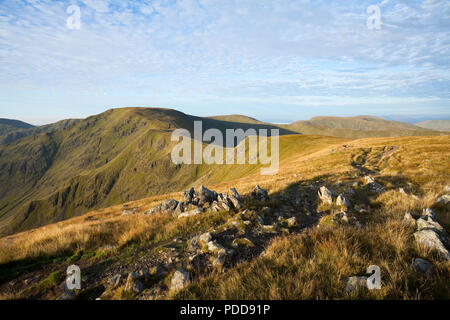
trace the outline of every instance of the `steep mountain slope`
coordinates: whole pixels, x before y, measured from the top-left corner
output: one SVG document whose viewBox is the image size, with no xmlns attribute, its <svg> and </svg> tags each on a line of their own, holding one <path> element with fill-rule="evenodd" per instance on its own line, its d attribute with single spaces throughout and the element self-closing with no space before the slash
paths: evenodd
<svg viewBox="0 0 450 320">
<path fill-rule="evenodd" d="M 78 215 L 87 210 L 175 190 L 179 190 L 211 171 L 213 167 L 197 165 L 176 165 L 171 162 L 170 154 L 175 143 L 171 141 L 171 132 L 177 128 L 185 128 L 193 133 L 194 120 L 202 120 L 203 130 L 210 128 L 217 128 L 223 131 L 227 128 L 247 128 L 251 125 L 190 116 L 174 110 L 141 108 L 125 108 L 110 110 L 101 114 L 82 120 L 73 121 L 43 133 L 30 135 L 0 148 L 0 232 L 4 234 L 24 230 Z M 269 125 L 252 125 L 253 128 L 275 128 Z M 282 128 L 281 134 L 291 133 Z"/>
<path fill-rule="evenodd" d="M 427 120 L 429 121 L 425 121 L 417 123 L 415 125 L 423 128 L 440 131 L 450 131 L 450 120 Z"/>
</svg>

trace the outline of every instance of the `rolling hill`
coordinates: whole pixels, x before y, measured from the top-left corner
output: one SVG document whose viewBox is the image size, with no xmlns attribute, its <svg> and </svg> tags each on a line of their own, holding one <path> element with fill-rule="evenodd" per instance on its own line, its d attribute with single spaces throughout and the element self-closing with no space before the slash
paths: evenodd
<svg viewBox="0 0 450 320">
<path fill-rule="evenodd" d="M 430 120 L 421 122 L 415 124 L 416 126 L 428 129 L 440 131 L 450 131 L 450 120 Z"/>
</svg>

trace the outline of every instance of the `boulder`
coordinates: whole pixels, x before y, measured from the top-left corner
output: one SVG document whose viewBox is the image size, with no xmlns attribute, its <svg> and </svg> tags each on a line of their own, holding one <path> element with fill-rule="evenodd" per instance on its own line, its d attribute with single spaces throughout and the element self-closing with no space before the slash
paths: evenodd
<svg viewBox="0 0 450 320">
<path fill-rule="evenodd" d="M 333 202 L 334 191 L 324 186 L 323 186 L 319 188 L 318 194 L 319 198 L 325 203 L 332 204 Z"/>
<path fill-rule="evenodd" d="M 203 211 L 203 209 L 201 208 L 196 208 L 196 209 L 188 211 L 189 212 L 185 212 L 178 215 L 178 218 L 188 217 L 197 215 L 202 213 Z"/>
<path fill-rule="evenodd" d="M 171 283 L 170 290 L 177 291 L 183 289 L 189 281 L 190 277 L 188 272 L 182 269 L 178 269 L 174 274 L 171 280 Z"/>
<path fill-rule="evenodd" d="M 137 294 L 141 293 L 144 289 L 144 288 L 143 284 L 139 281 L 139 275 L 135 272 L 131 272 L 128 276 L 125 287 L 125 291 L 128 292 Z"/>
<path fill-rule="evenodd" d="M 419 258 L 415 258 L 413 261 L 412 266 L 414 269 L 421 273 L 424 277 L 429 279 L 432 278 L 435 272 L 435 269 L 432 263 L 426 260 Z"/>
<path fill-rule="evenodd" d="M 224 248 L 217 242 L 215 241 L 210 241 L 207 243 L 207 247 L 209 251 L 214 252 L 218 251 Z"/>
<path fill-rule="evenodd" d="M 212 263 L 213 267 L 217 268 L 221 268 L 225 262 L 226 258 L 226 252 L 224 249 L 220 249 L 218 252 L 217 256 Z"/>
<path fill-rule="evenodd" d="M 286 222 L 289 228 L 290 227 L 294 227 L 298 225 L 298 221 L 297 221 L 296 217 L 292 217 L 288 219 L 287 218 Z"/>
<path fill-rule="evenodd" d="M 252 196 L 257 199 L 260 200 L 264 201 L 268 199 L 268 192 L 264 189 L 263 189 L 258 185 L 257 184 L 252 192 Z"/>
<path fill-rule="evenodd" d="M 447 261 L 450 261 L 450 255 L 448 251 L 443 244 L 438 234 L 434 230 L 426 229 L 425 230 L 421 230 L 414 233 L 414 237 L 416 241 L 418 244 L 436 251 Z"/>
<path fill-rule="evenodd" d="M 119 286 L 122 279 L 122 275 L 121 274 L 117 274 L 111 277 L 107 280 L 108 284 L 115 288 Z"/>
<path fill-rule="evenodd" d="M 207 232 L 203 234 L 198 237 L 198 241 L 201 242 L 205 244 L 209 243 L 211 241 L 212 237 L 211 233 Z"/>
<path fill-rule="evenodd" d="M 450 201 L 450 194 L 446 194 L 441 196 L 436 199 L 436 203 L 440 204 L 444 204 L 447 205 Z"/>
<path fill-rule="evenodd" d="M 242 207 L 241 198 L 239 194 L 235 188 L 231 188 L 228 193 L 228 199 L 231 203 L 235 209 L 239 210 Z"/>
<path fill-rule="evenodd" d="M 162 202 L 158 205 L 145 212 L 144 211 L 144 215 L 147 215 L 156 213 L 161 212 L 172 211 L 176 209 L 178 205 L 178 201 L 173 199 L 169 199 Z"/>
<path fill-rule="evenodd" d="M 198 189 L 196 195 L 195 193 L 196 196 L 199 200 L 199 204 L 203 204 L 212 202 L 217 199 L 215 199 L 215 193 L 205 187 L 206 186 L 201 185 Z"/>
<path fill-rule="evenodd" d="M 182 201 L 187 203 L 191 203 L 192 200 L 194 195 L 194 188 L 189 188 L 191 189 L 182 192 Z"/>
<path fill-rule="evenodd" d="M 339 206 L 349 207 L 350 205 L 350 203 L 346 196 L 342 194 L 338 194 L 340 195 L 336 198 L 336 205 Z"/>
</svg>

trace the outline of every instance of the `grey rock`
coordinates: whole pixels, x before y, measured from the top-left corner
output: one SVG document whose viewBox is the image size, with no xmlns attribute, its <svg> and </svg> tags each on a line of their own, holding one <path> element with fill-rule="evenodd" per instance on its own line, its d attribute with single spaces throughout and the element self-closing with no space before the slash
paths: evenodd
<svg viewBox="0 0 450 320">
<path fill-rule="evenodd" d="M 414 237 L 416 241 L 418 244 L 436 251 L 447 261 L 450 261 L 450 255 L 448 251 L 443 244 L 438 234 L 438 233 L 433 230 L 425 229 L 427 230 L 421 230 L 414 233 Z"/>
<path fill-rule="evenodd" d="M 197 208 L 192 210 L 179 214 L 181 215 L 178 215 L 178 218 L 188 217 L 197 215 L 202 213 L 203 211 L 203 209 L 201 208 Z"/>
<path fill-rule="evenodd" d="M 142 292 L 144 290 L 144 286 L 143 285 L 139 280 L 139 275 L 135 272 L 131 272 L 128 276 L 125 287 L 125 291 L 138 294 Z"/>
<path fill-rule="evenodd" d="M 171 280 L 171 283 L 170 290 L 177 291 L 183 289 L 190 280 L 190 277 L 188 272 L 182 269 L 178 269 L 174 274 Z"/>
<path fill-rule="evenodd" d="M 412 263 L 412 267 L 422 274 L 425 278 L 432 278 L 435 272 L 435 269 L 432 263 L 426 260 L 419 258 L 415 258 Z"/>
<path fill-rule="evenodd" d="M 330 204 L 334 203 L 333 202 L 334 191 L 331 189 L 324 186 L 323 186 L 319 188 L 318 194 L 319 198 L 324 202 Z"/>
<path fill-rule="evenodd" d="M 450 201 L 450 194 L 446 194 L 441 196 L 436 199 L 436 203 L 442 204 L 446 204 L 445 205 L 449 203 Z"/>
<path fill-rule="evenodd" d="M 342 194 L 340 194 L 336 199 L 336 205 L 341 206 L 349 207 L 350 205 L 350 203 L 346 196 Z"/>
<path fill-rule="evenodd" d="M 268 194 L 267 190 L 263 189 L 258 185 L 257 184 L 252 192 L 252 196 L 257 199 L 264 201 L 268 199 Z"/>
<path fill-rule="evenodd" d="M 207 232 L 199 236 L 198 240 L 201 242 L 206 244 L 210 242 L 212 238 L 212 236 L 210 232 Z"/>
<path fill-rule="evenodd" d="M 289 227 L 293 227 L 298 225 L 298 221 L 297 221 L 296 217 L 292 217 L 286 220 L 287 224 Z"/>
<path fill-rule="evenodd" d="M 192 200 L 194 195 L 194 188 L 189 188 L 191 189 L 182 192 L 182 201 L 187 203 L 191 203 Z"/>
<path fill-rule="evenodd" d="M 119 286 L 122 279 L 122 275 L 121 274 L 117 274 L 111 277 L 107 280 L 108 284 L 114 287 L 115 288 Z"/>
<path fill-rule="evenodd" d="M 215 241 L 210 241 L 207 243 L 207 247 L 209 251 L 214 252 L 218 251 L 224 248 L 217 242 Z"/>
</svg>

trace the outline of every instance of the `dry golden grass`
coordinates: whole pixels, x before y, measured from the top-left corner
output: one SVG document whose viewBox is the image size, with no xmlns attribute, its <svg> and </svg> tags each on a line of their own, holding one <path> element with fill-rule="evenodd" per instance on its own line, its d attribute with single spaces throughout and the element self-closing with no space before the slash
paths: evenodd
<svg viewBox="0 0 450 320">
<path fill-rule="evenodd" d="M 449 265 L 442 262 L 430 252 L 415 245 L 412 236 L 413 230 L 401 223 L 405 211 L 421 212 L 425 208 L 432 206 L 437 196 L 441 195 L 443 187 L 450 184 L 450 136 L 434 137 L 375 138 L 344 142 L 350 146 L 344 149 L 341 142 L 300 154 L 288 154 L 281 160 L 278 174 L 271 176 L 260 176 L 258 172 L 244 178 L 215 183 L 207 187 L 222 192 L 235 186 L 241 194 L 249 193 L 257 183 L 271 193 L 282 192 L 292 184 L 301 181 L 318 180 L 333 184 L 339 181 L 361 181 L 360 173 L 351 164 L 351 155 L 363 148 L 375 148 L 379 154 L 370 153 L 370 166 L 378 166 L 380 176 L 376 178 L 389 190 L 370 201 L 373 211 L 357 218 L 366 226 L 361 230 L 348 227 L 326 228 L 315 228 L 303 234 L 277 238 L 266 251 L 264 256 L 242 264 L 220 276 L 215 275 L 193 284 L 174 298 L 263 299 L 306 299 L 346 297 L 411 299 L 449 297 L 448 287 L 442 279 L 449 279 Z M 139 214 L 122 217 L 122 206 L 116 206 L 91 212 L 85 215 L 68 220 L 0 239 L 0 264 L 44 256 L 55 256 L 80 250 L 98 250 L 107 245 L 124 246 L 130 243 L 158 242 L 196 232 L 205 231 L 229 218 L 226 214 L 216 215 L 212 214 L 190 219 L 176 219 L 167 214 L 159 214 L 145 217 Z M 382 268 L 383 290 L 356 293 L 352 296 L 346 295 L 344 278 L 356 274 L 363 275 L 367 267 L 374 263 Z M 438 271 L 438 278 L 424 283 L 410 267 L 412 257 L 423 257 L 432 260 Z M 139 207 L 139 211 L 143 212 L 164 199 L 173 198 L 179 200 L 179 194 L 167 194 L 128 203 L 129 207 Z M 444 227 L 449 228 L 449 212 L 437 209 L 438 219 Z M 399 193 L 397 185 L 411 184 L 411 193 L 417 194 L 417 198 Z M 388 157 L 378 150 L 391 146 L 399 147 Z M 281 137 L 287 139 L 295 143 L 295 137 Z M 194 185 L 205 182 L 200 178 Z"/>
</svg>

